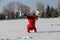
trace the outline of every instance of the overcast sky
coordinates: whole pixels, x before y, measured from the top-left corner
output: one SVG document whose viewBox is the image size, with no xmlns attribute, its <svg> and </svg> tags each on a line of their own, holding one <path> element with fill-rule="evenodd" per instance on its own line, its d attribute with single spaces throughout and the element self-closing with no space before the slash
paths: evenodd
<svg viewBox="0 0 60 40">
<path fill-rule="evenodd" d="M 40 2 L 44 3 L 45 7 L 46 6 L 48 2 L 50 6 L 58 7 L 57 6 L 57 4 L 59 0 L 0 0 L 0 6 L 1 4 L 0 9 L 3 9 L 1 8 L 11 2 L 18 2 L 22 3 L 31 7 L 31 9 L 35 9 L 35 7 L 36 3 L 40 1 Z"/>
</svg>

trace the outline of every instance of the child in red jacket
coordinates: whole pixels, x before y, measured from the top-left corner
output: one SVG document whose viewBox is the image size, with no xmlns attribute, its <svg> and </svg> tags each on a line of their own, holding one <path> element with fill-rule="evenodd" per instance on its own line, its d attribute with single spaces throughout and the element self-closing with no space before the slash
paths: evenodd
<svg viewBox="0 0 60 40">
<path fill-rule="evenodd" d="M 37 30 L 35 26 L 35 23 L 37 19 L 37 17 L 34 13 L 33 16 L 28 15 L 30 16 L 24 15 L 27 17 L 28 23 L 27 28 L 27 32 L 30 33 L 30 30 L 34 30 L 34 32 L 37 32 Z"/>
</svg>

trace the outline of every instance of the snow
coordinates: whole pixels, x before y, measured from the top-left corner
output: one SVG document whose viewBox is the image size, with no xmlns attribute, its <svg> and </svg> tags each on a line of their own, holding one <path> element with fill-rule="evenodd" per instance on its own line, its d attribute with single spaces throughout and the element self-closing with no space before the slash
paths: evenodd
<svg viewBox="0 0 60 40">
<path fill-rule="evenodd" d="M 50 19 L 46 18 L 47 19 L 43 18 L 39 18 L 36 22 L 36 26 L 38 31 L 39 32 L 35 33 L 32 31 L 31 33 L 27 33 L 26 31 L 26 27 L 28 23 L 26 19 L 22 19 L 12 20 L 0 20 L 0 40 L 4 39 L 5 40 L 60 40 L 60 18 L 48 18 Z"/>
</svg>

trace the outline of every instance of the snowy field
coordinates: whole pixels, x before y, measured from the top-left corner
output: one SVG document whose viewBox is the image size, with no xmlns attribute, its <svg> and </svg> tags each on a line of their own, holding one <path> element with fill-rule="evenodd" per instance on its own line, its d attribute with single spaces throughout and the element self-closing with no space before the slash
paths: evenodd
<svg viewBox="0 0 60 40">
<path fill-rule="evenodd" d="M 41 18 L 42 19 L 38 19 L 36 22 L 36 26 L 38 31 L 39 32 L 35 33 L 32 31 L 31 32 L 33 33 L 27 33 L 26 31 L 26 27 L 28 23 L 26 19 L 22 19 L 12 20 L 5 20 L 1 21 L 0 19 L 0 40 L 60 40 L 60 18 L 53 18 L 47 19 L 49 18 L 45 19 Z"/>
</svg>

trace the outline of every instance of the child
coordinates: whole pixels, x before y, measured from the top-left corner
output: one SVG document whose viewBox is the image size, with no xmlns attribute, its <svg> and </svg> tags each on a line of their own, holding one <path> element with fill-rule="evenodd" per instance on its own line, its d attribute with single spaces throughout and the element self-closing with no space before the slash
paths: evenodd
<svg viewBox="0 0 60 40">
<path fill-rule="evenodd" d="M 34 32 L 37 32 L 37 30 L 35 26 L 35 23 L 37 19 L 37 17 L 34 13 L 31 17 L 30 13 L 29 15 L 24 14 L 26 17 L 28 21 L 27 30 L 28 33 L 30 33 L 30 30 L 34 30 Z"/>
</svg>

